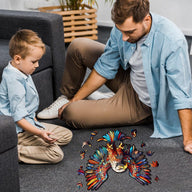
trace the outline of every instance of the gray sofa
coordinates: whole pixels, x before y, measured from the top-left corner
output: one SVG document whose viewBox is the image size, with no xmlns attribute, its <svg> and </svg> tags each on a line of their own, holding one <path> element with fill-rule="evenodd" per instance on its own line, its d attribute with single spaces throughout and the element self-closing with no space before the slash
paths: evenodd
<svg viewBox="0 0 192 192">
<path fill-rule="evenodd" d="M 11 37 L 17 30 L 26 28 L 31 29 L 38 33 L 41 38 L 46 45 L 46 52 L 42 59 L 41 59 L 39 68 L 35 72 L 32 76 L 37 88 L 40 98 L 40 103 L 39 110 L 43 109 L 49 105 L 60 95 L 59 88 L 63 70 L 65 57 L 65 49 L 63 27 L 62 17 L 58 15 L 54 14 L 36 12 L 20 11 L 0 10 L 0 24 L 1 22 L 0 32 L 0 82 L 3 69 L 7 64 L 10 59 L 11 59 L 9 55 L 8 44 Z M 12 118 L 0 115 L 0 191 L 5 192 L 15 192 L 19 191 L 18 163 L 17 154 L 17 136 L 15 130 L 15 125 Z"/>
<path fill-rule="evenodd" d="M 192 70 L 192 36 L 185 36 L 187 40 L 188 44 L 189 57 L 191 66 L 191 72 Z"/>
</svg>

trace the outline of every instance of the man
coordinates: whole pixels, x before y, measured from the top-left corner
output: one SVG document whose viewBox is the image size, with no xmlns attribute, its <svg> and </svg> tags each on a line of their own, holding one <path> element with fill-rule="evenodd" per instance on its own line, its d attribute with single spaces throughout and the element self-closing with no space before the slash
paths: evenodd
<svg viewBox="0 0 192 192">
<path fill-rule="evenodd" d="M 66 61 L 66 65 L 63 77 L 61 91 L 64 96 L 58 99 L 63 105 L 59 110 L 59 117 L 64 120 L 71 126 L 81 128 L 96 127 L 117 126 L 133 124 L 146 123 L 151 121 L 151 116 L 153 116 L 154 130 L 152 137 L 159 138 L 165 138 L 183 135 L 184 150 L 192 154 L 192 87 L 187 43 L 185 38 L 181 31 L 172 22 L 165 18 L 149 12 L 149 0 L 116 0 L 112 10 L 112 19 L 115 24 L 106 46 L 94 41 L 86 39 L 77 39 L 72 42 L 68 49 Z M 95 100 L 82 100 L 99 88 L 99 87 L 105 84 L 116 94 L 112 97 L 107 99 Z M 39 113 L 40 118 L 44 113 L 48 117 L 55 105 L 60 102 L 55 101 L 52 106 Z M 81 86 L 87 66 L 93 71 L 81 88 Z"/>
</svg>

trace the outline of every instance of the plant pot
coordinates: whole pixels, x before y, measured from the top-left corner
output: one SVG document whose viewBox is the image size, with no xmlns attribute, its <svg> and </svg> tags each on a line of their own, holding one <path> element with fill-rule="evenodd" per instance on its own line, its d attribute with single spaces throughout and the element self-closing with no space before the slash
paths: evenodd
<svg viewBox="0 0 192 192">
<path fill-rule="evenodd" d="M 98 39 L 97 35 L 98 31 L 97 30 L 96 9 L 93 8 L 85 4 L 82 4 L 79 10 L 68 10 L 67 6 L 64 6 L 64 11 L 61 11 L 63 7 L 59 6 L 41 7 L 40 6 L 39 11 L 44 12 L 48 12 L 57 14 L 62 15 L 63 18 L 64 34 L 65 43 L 70 42 L 76 38 L 81 37 L 89 38 L 95 40 L 96 40 Z"/>
</svg>

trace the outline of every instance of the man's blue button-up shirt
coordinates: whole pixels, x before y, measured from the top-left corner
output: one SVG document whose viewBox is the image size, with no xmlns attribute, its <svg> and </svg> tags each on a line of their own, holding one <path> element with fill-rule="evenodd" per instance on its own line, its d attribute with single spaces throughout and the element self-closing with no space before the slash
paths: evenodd
<svg viewBox="0 0 192 192">
<path fill-rule="evenodd" d="M 192 108 L 192 91 L 191 72 L 189 59 L 187 42 L 183 34 L 173 22 L 161 16 L 155 14 L 151 14 L 152 18 L 152 25 L 147 38 L 141 46 L 142 51 L 143 65 L 147 86 L 149 92 L 152 111 L 154 122 L 154 131 L 151 137 L 161 138 L 165 138 L 182 135 L 181 126 L 177 111 L 179 109 Z M 122 40 L 122 34 L 115 26 L 111 32 L 110 37 L 106 45 L 104 53 L 102 55 L 95 64 L 94 68 L 99 74 L 108 79 L 113 79 L 115 76 L 120 66 L 120 64 L 125 71 L 129 67 L 129 61 L 136 48 L 136 45 Z"/>
</svg>

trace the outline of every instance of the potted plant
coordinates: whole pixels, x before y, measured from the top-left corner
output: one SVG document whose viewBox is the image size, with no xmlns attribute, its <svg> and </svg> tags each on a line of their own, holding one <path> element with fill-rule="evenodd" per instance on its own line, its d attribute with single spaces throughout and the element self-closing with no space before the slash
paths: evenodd
<svg viewBox="0 0 192 192">
<path fill-rule="evenodd" d="M 81 7 L 83 1 L 81 0 L 58 0 L 61 7 L 61 11 L 62 10 L 64 11 L 66 7 L 67 9 L 68 10 L 79 10 Z M 96 3 L 96 4 L 98 3 L 93 0 L 88 0 L 87 4 L 91 6 Z"/>
<path fill-rule="evenodd" d="M 39 8 L 39 11 L 44 12 L 49 12 L 62 15 L 63 19 L 64 33 L 64 38 L 66 43 L 70 42 L 74 39 L 78 37 L 84 37 L 96 40 L 98 39 L 97 34 L 97 23 L 96 16 L 97 18 L 96 12 L 97 10 L 91 6 L 95 5 L 98 7 L 97 1 L 95 0 L 87 0 L 85 4 L 82 0 L 58 0 L 59 4 L 58 6 L 42 7 Z M 105 2 L 110 2 L 111 4 L 114 0 L 105 0 Z"/>
</svg>

